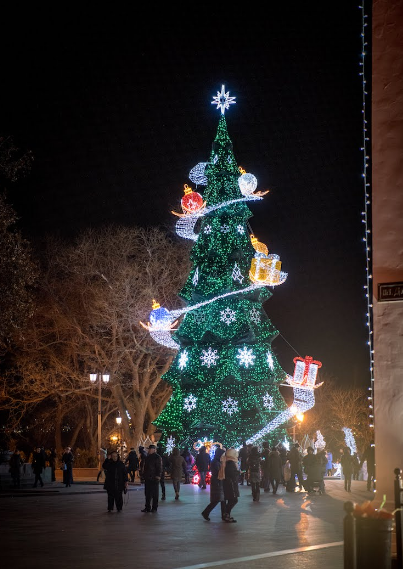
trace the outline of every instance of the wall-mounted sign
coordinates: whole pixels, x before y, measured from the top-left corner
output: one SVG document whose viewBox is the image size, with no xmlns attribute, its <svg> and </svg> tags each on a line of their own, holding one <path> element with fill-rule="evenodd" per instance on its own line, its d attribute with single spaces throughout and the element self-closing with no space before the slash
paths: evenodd
<svg viewBox="0 0 403 569">
<path fill-rule="evenodd" d="M 397 283 L 388 283 L 378 284 L 378 302 L 395 301 L 403 301 L 403 282 L 399 282 Z"/>
</svg>

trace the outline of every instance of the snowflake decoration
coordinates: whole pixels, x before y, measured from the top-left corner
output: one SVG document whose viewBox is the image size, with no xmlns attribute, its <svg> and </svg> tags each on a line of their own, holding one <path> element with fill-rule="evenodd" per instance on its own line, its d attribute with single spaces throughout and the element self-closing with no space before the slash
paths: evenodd
<svg viewBox="0 0 403 569">
<path fill-rule="evenodd" d="M 274 368 L 274 362 L 273 357 L 270 351 L 268 351 L 267 354 L 267 362 L 269 366 L 269 367 L 272 371 Z"/>
<path fill-rule="evenodd" d="M 211 366 L 215 366 L 219 357 L 217 354 L 217 350 L 213 350 L 210 346 L 207 351 L 205 350 L 202 351 L 202 355 L 200 357 L 202 364 L 210 368 Z"/>
<path fill-rule="evenodd" d="M 263 396 L 263 407 L 267 409 L 272 409 L 274 405 L 274 401 L 273 396 L 267 393 Z"/>
<path fill-rule="evenodd" d="M 220 108 L 221 110 L 221 114 L 223 115 L 225 114 L 225 110 L 228 109 L 231 104 L 235 104 L 235 97 L 230 97 L 229 95 L 229 91 L 225 93 L 225 87 L 223 84 L 220 92 L 217 91 L 217 96 L 213 97 L 213 102 L 212 100 L 211 104 L 215 104 L 217 105 L 216 109 Z"/>
<path fill-rule="evenodd" d="M 232 277 L 234 281 L 237 280 L 241 283 L 242 283 L 245 277 L 242 275 L 239 267 L 237 263 L 235 263 L 232 274 Z"/>
<path fill-rule="evenodd" d="M 210 234 L 212 232 L 212 228 L 211 225 L 206 225 L 203 230 L 205 234 Z"/>
<path fill-rule="evenodd" d="M 206 322 L 206 316 L 204 312 L 198 312 L 194 314 L 194 320 L 198 325 L 202 324 Z"/>
<path fill-rule="evenodd" d="M 250 312 L 250 318 L 255 324 L 259 324 L 261 320 L 261 315 L 259 311 L 256 307 L 253 307 L 251 311 Z"/>
<path fill-rule="evenodd" d="M 167 438 L 166 445 L 166 451 L 168 455 L 172 453 L 173 449 L 175 446 L 175 439 L 171 436 Z"/>
<path fill-rule="evenodd" d="M 220 229 L 222 233 L 228 233 L 230 230 L 230 226 L 226 224 L 222 225 Z"/>
<path fill-rule="evenodd" d="M 191 394 L 185 398 L 183 408 L 189 412 L 193 409 L 197 408 L 196 407 L 197 398 L 193 395 Z"/>
<path fill-rule="evenodd" d="M 185 350 L 180 354 L 179 359 L 178 366 L 181 370 L 185 368 L 188 362 L 189 358 L 188 354 L 186 350 Z"/>
<path fill-rule="evenodd" d="M 229 396 L 226 400 L 222 401 L 222 411 L 228 413 L 230 416 L 234 413 L 238 412 L 238 401 L 235 400 L 230 397 Z"/>
<path fill-rule="evenodd" d="M 235 357 L 239 360 L 239 364 L 242 365 L 247 368 L 251 365 L 251 366 L 254 365 L 254 361 L 256 357 L 253 353 L 252 349 L 249 349 L 246 347 L 243 348 L 238 350 L 238 355 Z"/>
<path fill-rule="evenodd" d="M 193 285 L 196 286 L 198 282 L 199 278 L 199 271 L 197 266 L 194 274 L 192 280 Z"/>
<path fill-rule="evenodd" d="M 245 229 L 242 225 L 238 225 L 237 228 L 237 232 L 242 235 L 243 234 L 245 233 Z"/>
<path fill-rule="evenodd" d="M 218 160 L 218 155 L 215 155 L 213 161 L 214 164 L 216 164 Z"/>
<path fill-rule="evenodd" d="M 235 311 L 228 307 L 224 310 L 220 311 L 220 320 L 226 324 L 229 325 L 236 320 Z"/>
</svg>

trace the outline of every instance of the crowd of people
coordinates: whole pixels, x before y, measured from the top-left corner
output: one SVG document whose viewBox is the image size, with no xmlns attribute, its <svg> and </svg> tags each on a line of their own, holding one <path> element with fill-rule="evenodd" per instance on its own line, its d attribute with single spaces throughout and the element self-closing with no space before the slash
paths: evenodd
<svg viewBox="0 0 403 569">
<path fill-rule="evenodd" d="M 141 512 L 158 512 L 159 492 L 161 487 L 161 501 L 166 499 L 165 475 L 169 474 L 175 495 L 175 500 L 179 500 L 181 484 L 189 484 L 196 480 L 200 489 L 204 490 L 210 484 L 210 502 L 201 514 L 206 521 L 210 521 L 210 513 L 220 503 L 222 521 L 235 524 L 232 511 L 239 499 L 239 486 L 246 484 L 250 486 L 253 501 L 259 501 L 261 491 L 277 494 L 279 486 L 283 485 L 287 492 L 325 493 L 324 477 L 332 475 L 334 468 L 331 453 L 309 446 L 303 454 L 298 443 L 293 444 L 289 451 L 281 444 L 270 447 L 269 443 L 263 442 L 262 449 L 244 442 L 239 452 L 233 448 L 226 449 L 217 444 L 211 455 L 203 445 L 194 458 L 188 448 L 174 448 L 170 455 L 164 453 L 163 446 L 150 444 L 147 449 L 140 445 L 137 453 L 133 446 L 123 462 L 116 450 L 109 452 L 101 448 L 103 456 L 102 470 L 98 473 L 97 480 L 104 474 L 105 478 L 104 487 L 108 497 L 108 512 L 112 512 L 115 507 L 119 513 L 123 506 L 123 494 L 127 492 L 129 481 L 134 482 L 137 474 L 144 487 L 145 495 L 145 505 Z M 360 470 L 365 462 L 367 466 L 367 490 L 374 488 L 375 466 L 374 446 L 372 441 L 360 458 L 347 447 L 341 449 L 340 462 L 345 491 L 351 492 L 351 480 L 358 480 Z M 53 448 L 48 451 L 38 446 L 32 453 L 32 470 L 35 475 L 34 486 L 43 485 L 42 473 L 47 463 L 52 467 L 52 481 L 56 481 L 55 472 L 57 455 Z M 64 485 L 69 488 L 73 481 L 73 470 L 74 456 L 70 447 L 66 447 L 61 457 Z M 10 456 L 9 465 L 14 487 L 20 487 L 20 473 L 23 462 L 19 449 Z"/>
</svg>

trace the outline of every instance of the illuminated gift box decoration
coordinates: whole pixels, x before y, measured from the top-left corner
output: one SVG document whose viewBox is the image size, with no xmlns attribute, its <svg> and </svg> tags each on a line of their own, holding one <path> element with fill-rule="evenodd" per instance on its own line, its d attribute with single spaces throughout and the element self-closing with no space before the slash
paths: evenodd
<svg viewBox="0 0 403 569">
<path fill-rule="evenodd" d="M 194 213 L 202 208 L 204 204 L 202 196 L 197 192 L 193 191 L 186 183 L 184 186 L 184 196 L 182 197 L 181 204 L 184 213 Z"/>
<path fill-rule="evenodd" d="M 318 370 L 322 365 L 322 363 L 313 359 L 312 357 L 306 356 L 305 358 L 297 357 L 293 360 L 295 364 L 294 374 L 292 378 L 287 378 L 288 383 L 295 387 L 304 387 L 313 389 L 318 387 L 323 384 L 315 385 L 315 383 L 317 378 Z"/>
</svg>

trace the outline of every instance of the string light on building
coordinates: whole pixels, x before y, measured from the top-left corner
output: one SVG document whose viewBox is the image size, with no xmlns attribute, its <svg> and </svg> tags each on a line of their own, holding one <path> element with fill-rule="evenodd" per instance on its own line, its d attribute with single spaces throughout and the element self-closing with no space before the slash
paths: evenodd
<svg viewBox="0 0 403 569">
<path fill-rule="evenodd" d="M 360 74 L 362 81 L 362 121 L 363 129 L 361 150 L 363 158 L 363 164 L 362 177 L 364 189 L 364 207 L 362 213 L 362 222 L 364 226 L 364 235 L 363 239 L 366 263 L 366 283 L 364 286 L 365 296 L 367 305 L 366 322 L 368 337 L 369 365 L 370 379 L 369 396 L 368 398 L 370 409 L 373 409 L 374 379 L 373 322 L 373 309 L 372 300 L 373 296 L 372 275 L 372 249 L 371 226 L 371 178 L 370 155 L 371 142 L 370 137 L 370 98 L 367 85 L 367 71 L 370 81 L 371 75 L 370 61 L 368 61 L 368 43 L 367 38 L 371 33 L 371 26 L 369 20 L 369 16 L 366 12 L 364 0 L 359 7 L 361 11 L 361 35 Z M 372 411 L 370 414 L 370 428 L 374 428 L 374 417 Z"/>
</svg>

